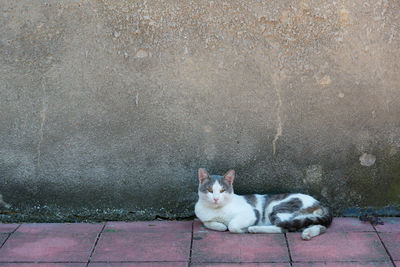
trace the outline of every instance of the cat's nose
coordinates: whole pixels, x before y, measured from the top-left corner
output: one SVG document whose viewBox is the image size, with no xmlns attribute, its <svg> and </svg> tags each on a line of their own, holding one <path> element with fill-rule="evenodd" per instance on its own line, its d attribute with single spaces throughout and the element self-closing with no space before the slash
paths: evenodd
<svg viewBox="0 0 400 267">
<path fill-rule="evenodd" d="M 214 198 L 214 202 L 217 203 L 219 199 L 220 198 Z"/>
</svg>

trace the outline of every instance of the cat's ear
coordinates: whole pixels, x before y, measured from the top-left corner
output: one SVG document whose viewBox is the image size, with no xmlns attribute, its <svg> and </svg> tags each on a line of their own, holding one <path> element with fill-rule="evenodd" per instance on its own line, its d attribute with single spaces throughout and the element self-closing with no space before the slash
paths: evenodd
<svg viewBox="0 0 400 267">
<path fill-rule="evenodd" d="M 224 176 L 224 180 L 230 185 L 234 184 L 233 183 L 233 182 L 235 175 L 235 171 L 233 170 L 229 170 Z"/>
<path fill-rule="evenodd" d="M 198 175 L 200 183 L 203 183 L 204 180 L 209 178 L 209 174 L 208 173 L 205 169 L 201 168 L 199 168 L 198 173 Z"/>
</svg>

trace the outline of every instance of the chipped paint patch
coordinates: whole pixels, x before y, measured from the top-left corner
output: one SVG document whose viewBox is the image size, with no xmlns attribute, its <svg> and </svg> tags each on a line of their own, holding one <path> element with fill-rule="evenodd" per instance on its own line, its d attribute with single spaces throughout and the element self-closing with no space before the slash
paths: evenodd
<svg viewBox="0 0 400 267">
<path fill-rule="evenodd" d="M 363 154 L 359 157 L 360 163 L 363 166 L 368 166 L 366 167 L 372 166 L 375 162 L 376 160 L 376 156 L 371 154 L 363 153 L 365 154 Z"/>
<path fill-rule="evenodd" d="M 343 7 L 342 7 L 339 12 L 339 20 L 342 25 L 348 25 L 350 21 L 350 12 L 346 9 Z"/>
<path fill-rule="evenodd" d="M 138 49 L 135 55 L 135 58 L 139 59 L 143 59 L 149 57 L 149 52 L 147 50 L 143 49 Z"/>
<path fill-rule="evenodd" d="M 322 180 L 323 176 L 323 169 L 321 165 L 311 165 L 307 167 L 305 171 L 305 175 L 303 181 L 306 184 L 320 184 Z"/>
<path fill-rule="evenodd" d="M 11 205 L 7 203 L 3 200 L 3 197 L 0 193 L 0 206 L 3 206 L 8 209 L 12 206 Z"/>
<path fill-rule="evenodd" d="M 332 83 L 330 76 L 328 75 L 326 75 L 318 81 L 319 84 L 323 86 L 327 86 L 327 85 L 331 84 L 331 81 Z"/>
</svg>

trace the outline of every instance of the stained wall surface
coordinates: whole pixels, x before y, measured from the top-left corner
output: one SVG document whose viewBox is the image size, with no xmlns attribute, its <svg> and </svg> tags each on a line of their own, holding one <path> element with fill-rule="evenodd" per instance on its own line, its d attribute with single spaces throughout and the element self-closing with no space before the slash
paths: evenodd
<svg viewBox="0 0 400 267">
<path fill-rule="evenodd" d="M 36 0 L 0 0 L 0 188 L 2 220 L 35 220 L 40 221 L 122 219 L 181 218 L 193 215 L 193 204 L 197 198 L 197 168 L 202 167 L 215 174 L 222 174 L 233 167 L 236 171 L 235 189 L 237 193 L 300 192 L 312 194 L 330 205 L 337 214 L 355 214 L 368 207 L 385 214 L 399 214 L 400 200 L 400 2 L 393 0 L 296 0 L 165 1 L 147 0 Z"/>
</svg>

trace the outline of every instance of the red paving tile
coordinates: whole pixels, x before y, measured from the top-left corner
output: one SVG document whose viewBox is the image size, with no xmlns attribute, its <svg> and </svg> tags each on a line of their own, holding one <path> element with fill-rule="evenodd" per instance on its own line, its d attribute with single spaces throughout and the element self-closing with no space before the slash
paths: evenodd
<svg viewBox="0 0 400 267">
<path fill-rule="evenodd" d="M 359 261 L 368 262 L 377 261 L 384 262 L 390 260 L 376 233 L 372 232 L 329 232 L 314 238 L 309 241 L 305 241 L 301 239 L 300 233 L 288 233 L 287 236 L 292 258 L 294 262 L 306 262 L 327 261 L 331 262 L 348 261 Z"/>
<path fill-rule="evenodd" d="M 328 232 L 360 232 L 371 231 L 371 232 L 375 231 L 371 224 L 368 222 L 363 222 L 361 221 L 357 218 L 334 218 L 332 223 L 329 227 L 327 231 Z"/>
<path fill-rule="evenodd" d="M 0 262 L 35 262 L 39 261 L 46 262 L 86 262 L 90 254 L 98 234 L 103 226 L 102 224 L 85 224 L 24 224 L 19 227 L 17 231 L 10 236 L 0 251 Z"/>
<path fill-rule="evenodd" d="M 138 266 L 143 267 L 159 267 L 157 266 L 164 267 L 187 267 L 189 263 L 185 262 L 137 262 L 123 263 L 109 262 L 107 263 L 91 263 L 90 262 L 89 267 L 134 267 Z"/>
<path fill-rule="evenodd" d="M 400 233 L 400 217 L 394 217 L 392 218 L 389 217 L 385 218 L 381 218 L 381 219 L 384 223 L 384 225 L 379 225 L 375 226 L 376 230 L 379 232 L 395 232 Z"/>
<path fill-rule="evenodd" d="M 0 222 L 0 234 L 10 233 L 14 231 L 19 225 L 20 224 L 1 224 Z"/>
<path fill-rule="evenodd" d="M 121 222 L 109 222 L 104 229 L 89 265 L 93 267 L 170 266 L 188 266 L 191 237 L 192 222 L 155 221 L 127 223 Z M 103 224 L 23 224 L 8 239 L 0 250 L 0 267 L 80 267 L 84 267 Z M 323 266 L 332 267 L 337 266 L 346 267 L 369 266 L 393 266 L 388 256 L 372 226 L 368 223 L 364 223 L 354 218 L 335 218 L 331 226 L 326 233 L 309 241 L 302 241 L 300 233 L 288 233 L 287 235 L 294 266 L 299 267 L 310 266 L 314 267 Z M 197 219 L 194 223 L 194 237 L 192 251 L 192 266 L 260 266 L 289 267 L 289 258 L 284 235 L 280 234 L 255 235 L 247 234 L 240 235 L 227 232 L 218 232 L 205 229 Z M 375 226 L 382 240 L 395 261 L 395 265 L 400 267 L 400 218 L 383 218 L 385 225 Z M 20 224 L 0 224 L 0 246 L 6 239 Z M 38 261 L 47 263 L 25 263 Z M 61 262 L 82 262 L 80 263 L 59 263 Z"/>
<path fill-rule="evenodd" d="M 365 267 L 363 266 L 370 267 L 391 267 L 393 266 L 391 262 L 311 262 L 309 263 L 293 263 L 292 267 Z"/>
<path fill-rule="evenodd" d="M 0 263 L 0 266 L 5 267 L 85 267 L 86 265 L 86 263 Z"/>
<path fill-rule="evenodd" d="M 92 257 L 92 262 L 101 261 L 139 261 L 187 261 L 189 257 L 191 240 L 192 221 L 185 222 L 155 221 L 157 222 L 107 223 L 105 228 L 96 247 L 95 251 Z"/>
<path fill-rule="evenodd" d="M 379 235 L 393 259 L 393 260 L 398 261 L 400 261 L 400 232 L 395 232 L 397 233 L 379 233 Z"/>
<path fill-rule="evenodd" d="M 108 222 L 104 230 L 105 232 L 110 231 L 115 231 L 113 230 L 119 231 L 142 232 L 190 232 L 191 234 L 192 228 L 192 221 L 139 221 L 137 222 Z"/>
<path fill-rule="evenodd" d="M 218 267 L 234 267 L 238 266 L 255 267 L 289 267 L 291 266 L 290 263 L 208 263 L 210 264 L 204 263 L 193 263 L 195 264 L 191 264 L 191 266 L 211 267 L 217 266 Z"/>
<path fill-rule="evenodd" d="M 286 245 L 285 236 L 282 234 L 270 234 L 266 235 L 258 234 L 234 234 L 227 232 L 219 232 L 206 229 L 197 221 L 194 226 L 194 233 L 192 251 L 192 262 L 218 263 L 251 262 L 288 262 L 289 260 L 288 250 Z"/>
</svg>

